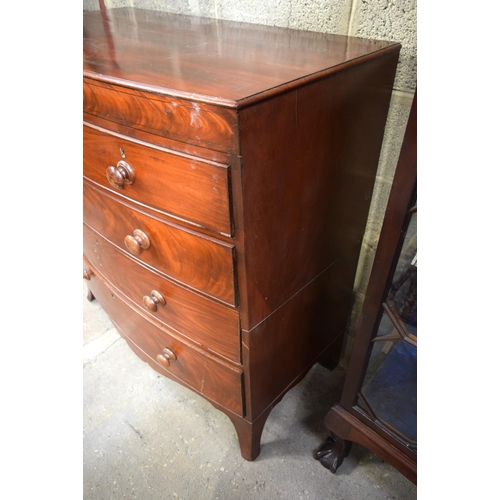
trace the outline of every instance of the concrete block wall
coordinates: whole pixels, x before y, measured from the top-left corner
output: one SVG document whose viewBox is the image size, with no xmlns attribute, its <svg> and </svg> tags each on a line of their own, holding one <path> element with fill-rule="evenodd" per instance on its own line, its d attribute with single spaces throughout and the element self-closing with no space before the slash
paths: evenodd
<svg viewBox="0 0 500 500">
<path fill-rule="evenodd" d="M 184 0 L 103 0 L 107 9 L 128 6 L 132 6 L 188 15 L 193 15 L 313 31 L 401 42 L 402 47 L 384 139 L 374 192 L 356 278 L 353 307 L 343 361 L 348 361 L 376 249 L 391 186 L 417 81 L 417 0 Z M 84 10 L 99 10 L 99 0 L 83 0 Z"/>
</svg>

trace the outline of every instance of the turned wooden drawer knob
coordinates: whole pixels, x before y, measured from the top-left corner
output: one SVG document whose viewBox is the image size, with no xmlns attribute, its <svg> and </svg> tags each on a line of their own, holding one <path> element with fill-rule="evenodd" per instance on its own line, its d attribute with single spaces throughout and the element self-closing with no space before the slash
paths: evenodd
<svg viewBox="0 0 500 500">
<path fill-rule="evenodd" d="M 149 296 L 143 296 L 143 303 L 147 309 L 153 312 L 157 311 L 158 306 L 163 306 L 167 303 L 164 298 L 159 291 L 153 290 Z"/>
<path fill-rule="evenodd" d="M 150 245 L 150 241 L 147 235 L 142 231 L 138 229 L 133 231 L 133 235 L 127 235 L 124 240 L 125 245 L 129 252 L 134 255 L 138 255 L 142 249 L 148 249 Z"/>
<path fill-rule="evenodd" d="M 163 348 L 163 353 L 157 355 L 157 360 L 161 365 L 165 367 L 169 367 L 171 362 L 177 359 L 175 353 L 171 350 L 167 348 L 165 348 L 164 350 Z"/>
<path fill-rule="evenodd" d="M 108 181 L 111 185 L 117 189 L 123 189 L 125 186 L 125 184 L 133 184 L 135 180 L 135 173 L 131 166 L 125 161 L 122 160 L 118 162 L 116 167 L 112 166 L 109 166 L 106 171 L 106 176 Z"/>
<path fill-rule="evenodd" d="M 83 272 L 83 279 L 88 280 L 90 280 L 93 273 L 90 269 L 84 269 Z"/>
</svg>

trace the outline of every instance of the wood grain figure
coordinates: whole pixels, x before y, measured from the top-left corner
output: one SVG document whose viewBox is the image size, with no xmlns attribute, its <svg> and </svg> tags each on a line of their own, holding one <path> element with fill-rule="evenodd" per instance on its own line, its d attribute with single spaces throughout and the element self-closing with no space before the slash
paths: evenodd
<svg viewBox="0 0 500 500">
<path fill-rule="evenodd" d="M 299 382 L 319 359 L 333 366 L 339 359 L 352 299 L 353 284 L 374 183 L 399 52 L 400 44 L 186 16 L 129 8 L 84 12 L 84 267 L 95 273 L 88 285 L 136 353 L 154 369 L 201 394 L 233 421 L 244 459 L 254 460 L 260 452 L 260 438 L 268 415 L 291 387 Z"/>
</svg>

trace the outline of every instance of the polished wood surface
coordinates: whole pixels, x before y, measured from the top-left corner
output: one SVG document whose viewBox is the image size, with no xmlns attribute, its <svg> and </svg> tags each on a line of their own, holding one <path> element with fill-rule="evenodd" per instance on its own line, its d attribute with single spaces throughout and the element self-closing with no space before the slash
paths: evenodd
<svg viewBox="0 0 500 500">
<path fill-rule="evenodd" d="M 174 377 L 176 366 L 184 366 L 176 378 L 204 396 L 231 419 L 238 435 L 242 456 L 253 461 L 260 452 L 260 438 L 268 414 L 292 386 L 298 383 L 318 360 L 332 368 L 339 359 L 350 309 L 354 279 L 378 161 L 400 48 L 399 44 L 124 8 L 84 13 L 84 118 L 86 125 L 84 200 L 85 254 L 98 273 L 90 282 L 92 291 L 104 279 L 106 290 L 115 290 L 121 301 L 117 307 L 108 299 L 116 323 L 135 352 L 161 374 Z M 204 357 L 227 370 L 208 390 L 198 379 L 205 375 L 190 363 L 205 365 Z M 182 345 L 163 345 L 163 331 Z M 183 356 L 184 344 L 195 350 L 196 355 Z M 148 237 L 150 245 L 144 249 L 139 231 Z M 126 161 L 134 170 L 132 175 L 127 168 L 117 162 Z"/>
<path fill-rule="evenodd" d="M 341 271 L 334 279 L 339 287 L 351 290 L 368 213 L 377 169 L 387 109 L 391 95 L 390 83 L 397 63 L 396 52 L 299 89 L 267 100 L 260 105 L 241 110 L 241 154 L 244 160 L 244 168 L 242 173 L 245 234 L 255 235 L 245 240 L 245 262 L 248 318 L 243 313 L 242 324 L 244 329 L 250 330 L 278 307 L 334 263 Z M 260 203 L 252 202 L 259 197 Z"/>
<path fill-rule="evenodd" d="M 132 255 L 137 256 L 144 250 L 148 250 L 151 246 L 151 242 L 148 235 L 143 231 L 139 229 L 134 229 L 132 234 L 128 234 L 124 239 L 124 243 L 126 248 Z"/>
<path fill-rule="evenodd" d="M 135 250 L 141 261 L 153 267 L 171 278 L 230 304 L 236 304 L 234 277 L 233 246 L 206 238 L 149 216 L 130 206 L 118 202 L 88 183 L 84 183 L 84 219 L 102 235 L 121 248 L 128 251 L 127 244 Z M 134 235 L 134 231 L 140 231 L 148 237 L 150 244 L 147 249 L 143 249 Z"/>
<path fill-rule="evenodd" d="M 334 367 L 338 362 L 344 338 L 346 316 L 350 309 L 352 295 L 345 290 L 341 290 L 336 286 L 335 277 L 338 270 L 336 266 L 332 267 L 289 300 L 251 331 L 242 330 L 243 350 L 244 361 L 251 375 L 246 381 L 246 391 L 249 397 L 249 417 L 253 419 L 257 417 L 305 376 L 310 367 L 324 355 Z"/>
<path fill-rule="evenodd" d="M 86 119 L 92 120 L 92 117 L 100 117 L 115 123 L 131 127 L 136 130 L 156 135 L 164 136 L 168 139 L 174 140 L 220 151 L 235 151 L 237 144 L 237 136 L 235 132 L 236 118 L 234 111 L 222 109 L 201 103 L 194 103 L 170 96 L 166 97 L 154 94 L 146 95 L 135 90 L 96 82 L 87 78 L 84 82 L 84 112 L 90 116 Z"/>
<path fill-rule="evenodd" d="M 334 473 L 342 463 L 344 458 L 348 454 L 351 442 L 355 442 L 369 449 L 396 468 L 406 477 L 415 484 L 417 483 L 417 465 L 413 452 L 410 456 L 399 448 L 389 445 L 387 441 L 377 432 L 368 426 L 363 425 L 357 418 L 341 406 L 334 406 L 324 420 L 328 429 L 335 429 L 336 440 L 331 443 L 334 451 L 333 458 L 329 456 L 327 463 Z"/>
<path fill-rule="evenodd" d="M 169 376 L 180 379 L 194 390 L 208 398 L 215 400 L 237 414 L 243 415 L 242 388 L 241 384 L 242 372 L 236 368 L 218 362 L 213 358 L 198 350 L 192 345 L 182 342 L 159 327 L 158 323 L 154 324 L 147 320 L 128 304 L 125 303 L 118 290 L 110 287 L 103 279 L 92 278 L 89 287 L 96 298 L 106 311 L 110 318 L 124 335 L 146 354 L 153 362 L 156 369 L 162 372 L 166 369 Z M 175 354 L 176 359 L 170 362 L 170 366 L 160 365 L 157 361 L 158 354 L 164 355 L 164 348 L 171 349 Z"/>
<path fill-rule="evenodd" d="M 161 293 L 156 290 L 152 290 L 151 294 L 143 296 L 143 303 L 148 310 L 152 312 L 157 312 L 159 307 L 165 307 L 166 303 L 165 299 Z"/>
<path fill-rule="evenodd" d="M 109 183 L 116 189 L 120 190 L 124 189 L 126 185 L 130 185 L 134 184 L 135 180 L 135 172 L 131 165 L 126 162 L 122 160 L 119 160 L 116 165 L 116 167 L 111 165 L 107 167 L 106 172 L 106 177 Z"/>
<path fill-rule="evenodd" d="M 192 101 L 202 100 L 228 106 L 258 94 L 275 92 L 295 87 L 305 75 L 317 78 L 327 75 L 334 67 L 356 64 L 356 59 L 391 48 L 395 49 L 398 44 L 382 41 L 372 41 L 356 38 L 235 22 L 200 18 L 146 10 L 125 8 L 84 13 L 84 75 L 95 79 L 127 85 L 133 82 L 134 87 L 181 96 Z"/>
<path fill-rule="evenodd" d="M 124 295 L 139 307 L 145 306 L 142 299 L 154 289 L 164 297 L 165 305 L 154 310 L 154 316 L 184 336 L 217 353 L 235 362 L 240 362 L 240 341 L 239 318 L 237 311 L 189 290 L 144 267 L 137 261 L 133 261 L 88 226 L 84 225 L 84 252 L 91 264 L 101 270 L 101 274 L 121 290 Z"/>
<path fill-rule="evenodd" d="M 167 215 L 190 222 L 195 226 L 202 226 L 227 235 L 231 235 L 231 223 L 229 197 L 229 173 L 226 165 L 202 161 L 194 157 L 176 154 L 155 148 L 141 142 L 131 140 L 125 136 L 111 133 L 86 123 L 83 136 L 84 144 L 83 169 L 84 176 L 128 199 L 147 205 Z M 125 159 L 129 168 L 133 170 L 133 182 L 127 181 L 131 176 L 127 171 L 122 175 L 118 169 Z M 108 169 L 112 169 L 113 183 L 108 180 Z M 121 186 L 114 185 L 122 179 Z"/>
</svg>

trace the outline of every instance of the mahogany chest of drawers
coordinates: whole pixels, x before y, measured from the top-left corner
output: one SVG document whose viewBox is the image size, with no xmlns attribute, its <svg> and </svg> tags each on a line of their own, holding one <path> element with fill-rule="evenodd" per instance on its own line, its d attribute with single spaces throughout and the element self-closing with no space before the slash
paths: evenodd
<svg viewBox="0 0 500 500">
<path fill-rule="evenodd" d="M 84 220 L 84 278 L 88 280 L 89 297 L 97 299 L 133 350 L 155 370 L 200 394 L 231 419 L 238 435 L 242 456 L 251 461 L 259 454 L 262 429 L 273 406 L 319 361 L 333 367 L 338 360 L 351 304 L 354 279 L 367 217 L 400 48 L 399 44 L 125 8 L 84 13 L 84 156 L 83 160 Z"/>
</svg>

